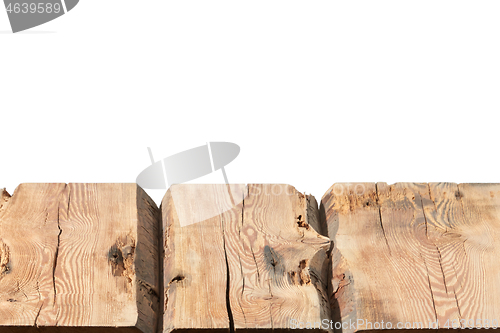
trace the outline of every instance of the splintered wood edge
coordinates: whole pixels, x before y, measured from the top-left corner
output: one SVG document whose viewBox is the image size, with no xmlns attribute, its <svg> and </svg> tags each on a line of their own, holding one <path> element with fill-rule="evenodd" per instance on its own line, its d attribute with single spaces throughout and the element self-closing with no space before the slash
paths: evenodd
<svg viewBox="0 0 500 333">
<path fill-rule="evenodd" d="M 7 205 L 11 198 L 11 195 L 7 192 L 5 188 L 1 188 L 3 189 L 0 189 L 0 217 L 2 213 L 5 209 L 6 209 Z"/>
</svg>

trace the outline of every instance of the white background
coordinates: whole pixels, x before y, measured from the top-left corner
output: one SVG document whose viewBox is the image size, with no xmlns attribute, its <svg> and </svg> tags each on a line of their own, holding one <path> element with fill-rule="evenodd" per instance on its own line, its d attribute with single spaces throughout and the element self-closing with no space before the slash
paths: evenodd
<svg viewBox="0 0 500 333">
<path fill-rule="evenodd" d="M 258 0 L 240 1 L 83 0 L 65 16 L 24 33 L 12 34 L 6 13 L 0 9 L 0 186 L 11 192 L 21 182 L 135 182 L 136 176 L 150 163 L 147 147 L 151 145 L 156 160 L 213 141 L 235 142 L 242 148 L 239 157 L 225 168 L 231 183 L 288 183 L 319 198 L 334 182 L 381 181 L 390 183 L 404 181 L 499 182 L 497 116 L 500 105 L 500 1 L 293 1 Z M 223 182 L 220 171 L 194 182 Z M 152 195 L 159 204 L 163 192 L 154 191 Z"/>
</svg>

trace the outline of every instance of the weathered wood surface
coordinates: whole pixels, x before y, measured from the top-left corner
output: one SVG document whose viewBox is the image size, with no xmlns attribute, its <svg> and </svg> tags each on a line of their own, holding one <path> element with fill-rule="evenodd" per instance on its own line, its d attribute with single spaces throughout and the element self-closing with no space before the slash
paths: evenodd
<svg viewBox="0 0 500 333">
<path fill-rule="evenodd" d="M 301 322 L 318 322 L 331 319 L 327 293 L 328 267 L 327 253 L 331 245 L 331 241 L 314 230 L 321 230 L 318 209 L 313 197 L 303 195 L 288 185 L 269 184 L 265 185 L 211 185 L 175 185 L 170 188 L 162 202 L 164 242 L 164 332 L 189 329 L 230 331 L 244 329 L 290 329 L 292 319 Z M 211 217 L 199 216 L 200 222 L 187 224 L 179 220 L 179 216 L 196 221 L 199 213 L 214 206 L 218 207 L 218 215 Z M 237 193 L 235 198 L 228 193 Z"/>
<path fill-rule="evenodd" d="M 37 326 L 45 332 L 155 332 L 158 320 L 159 264 L 158 251 L 160 214 L 154 202 L 135 184 L 21 184 L 11 197 L 4 191 L 0 211 L 0 332 L 21 332 L 38 331 Z"/>
<path fill-rule="evenodd" d="M 499 326 L 500 314 L 500 244 L 500 184 L 400 183 L 388 186 L 384 183 L 358 183 L 354 184 L 334 184 L 322 199 L 322 212 L 328 227 L 328 235 L 335 242 L 332 254 L 332 273 L 329 291 L 333 321 L 344 323 L 343 333 L 370 329 L 369 321 L 374 329 L 388 328 L 388 322 L 396 330 L 399 323 L 415 329 L 421 322 L 422 328 L 479 328 Z M 353 328 L 347 323 L 358 322 Z"/>
</svg>

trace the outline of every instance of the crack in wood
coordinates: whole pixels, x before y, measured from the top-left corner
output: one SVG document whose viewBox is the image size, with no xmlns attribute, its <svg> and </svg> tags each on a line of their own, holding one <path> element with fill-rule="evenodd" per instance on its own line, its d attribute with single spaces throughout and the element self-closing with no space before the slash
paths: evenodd
<svg viewBox="0 0 500 333">
<path fill-rule="evenodd" d="M 234 328 L 234 320 L 231 308 L 230 301 L 230 273 L 226 247 L 225 230 L 224 220 L 221 214 L 222 231 L 223 235 L 223 246 L 225 259 L 226 269 L 226 306 L 228 315 L 229 323 L 229 327 L 230 333 L 234 333 L 235 329 Z"/>
<path fill-rule="evenodd" d="M 0 189 L 0 213 L 1 213 L 5 210 L 8 203 L 11 200 L 12 196 L 7 192 L 5 188 L 1 188 L 3 189 Z"/>
<path fill-rule="evenodd" d="M 460 319 L 462 319 L 462 316 L 459 304 L 455 290 L 456 289 L 453 289 L 455 301 L 456 301 L 458 311 Z"/>
<path fill-rule="evenodd" d="M 432 195 L 430 184 L 428 182 L 427 186 L 428 184 L 429 196 L 430 200 L 433 202 L 436 213 L 437 211 L 437 206 L 435 201 Z"/>
<path fill-rule="evenodd" d="M 42 303 L 38 309 L 37 313 L 34 320 L 34 326 L 37 327 L 38 327 L 37 321 L 41 311 L 43 305 L 43 301 Z M 41 298 L 41 294 L 39 288 L 39 283 L 37 280 L 35 289 L 38 293 L 39 302 L 42 301 Z"/>
<path fill-rule="evenodd" d="M 245 276 L 244 276 L 240 253 L 238 251 L 238 256 L 242 281 L 242 290 L 239 298 L 237 298 L 240 310 L 244 319 L 245 324 L 245 328 L 247 324 L 246 316 L 242 306 L 241 301 L 242 301 L 245 289 Z M 238 236 L 241 243 L 242 243 L 241 234 L 241 229 L 243 228 L 244 222 L 244 193 L 243 195 L 242 201 L 241 218 L 241 225 L 239 229 L 238 230 Z"/>
<path fill-rule="evenodd" d="M 380 224 L 385 241 L 389 251 L 389 254 L 392 255 L 391 251 L 385 231 L 383 224 L 383 222 L 381 210 L 381 205 L 379 202 L 379 192 L 377 183 L 375 184 L 376 196 L 376 200 L 378 208 L 378 212 L 379 216 Z"/>
<path fill-rule="evenodd" d="M 54 292 L 53 300 L 53 304 L 55 307 L 56 300 L 56 296 L 57 294 L 55 276 L 57 265 L 59 251 L 60 243 L 60 237 L 62 233 L 62 230 L 60 226 L 60 215 L 59 208 L 58 206 L 57 220 L 57 224 L 59 232 L 58 232 L 56 248 L 54 256 L 54 261 L 52 273 L 53 290 Z"/>
</svg>

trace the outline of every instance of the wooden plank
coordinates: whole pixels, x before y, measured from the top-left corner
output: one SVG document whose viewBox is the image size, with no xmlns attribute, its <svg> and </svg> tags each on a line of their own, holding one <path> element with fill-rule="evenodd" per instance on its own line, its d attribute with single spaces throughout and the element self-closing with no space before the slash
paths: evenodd
<svg viewBox="0 0 500 333">
<path fill-rule="evenodd" d="M 105 332 L 155 332 L 157 323 L 159 270 L 158 243 L 159 212 L 153 201 L 135 184 L 21 184 L 0 212 L 0 326 L 0 332 L 28 332 L 42 326 L 46 331 Z"/>
<path fill-rule="evenodd" d="M 500 281 L 500 267 L 497 261 L 500 255 L 500 247 L 493 242 L 500 236 L 500 184 L 472 184 L 434 183 L 429 184 L 401 183 L 388 186 L 384 183 L 334 184 L 322 199 L 322 211 L 328 227 L 328 234 L 335 244 L 332 253 L 332 273 L 329 291 L 333 322 L 344 323 L 343 333 L 373 329 L 424 328 L 481 328 L 499 326 L 500 314 L 500 295 L 496 287 Z"/>
<path fill-rule="evenodd" d="M 225 197 L 216 191 L 225 191 L 225 188 L 206 185 L 191 186 L 183 185 L 172 185 L 162 201 L 161 207 L 163 219 L 164 245 L 164 333 L 177 329 L 197 328 L 202 329 L 224 329 L 229 327 L 229 318 L 226 305 L 226 268 L 221 218 L 217 215 L 206 220 L 203 212 L 218 204 L 202 198 Z M 189 215 L 195 220 L 200 218 L 203 222 L 190 224 L 182 227 L 178 215 L 182 216 Z M 184 215 L 180 208 L 186 209 Z"/>
<path fill-rule="evenodd" d="M 329 239 L 319 234 L 310 224 L 320 226 L 317 206 L 311 203 L 312 197 L 305 196 L 288 185 L 269 184 L 265 185 L 205 185 L 175 185 L 169 190 L 162 203 L 165 245 L 164 272 L 165 298 L 164 307 L 164 332 L 168 332 L 188 329 L 225 331 L 265 329 L 284 330 L 292 328 L 293 321 L 304 324 L 331 320 L 327 293 L 328 266 L 327 253 L 331 244 Z M 219 215 L 184 226 L 178 216 L 197 221 L 196 215 L 215 205 L 219 210 Z M 237 193 L 235 198 L 230 193 Z"/>
</svg>

